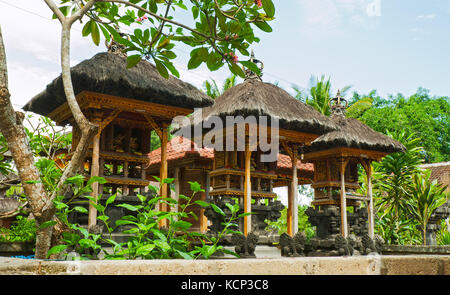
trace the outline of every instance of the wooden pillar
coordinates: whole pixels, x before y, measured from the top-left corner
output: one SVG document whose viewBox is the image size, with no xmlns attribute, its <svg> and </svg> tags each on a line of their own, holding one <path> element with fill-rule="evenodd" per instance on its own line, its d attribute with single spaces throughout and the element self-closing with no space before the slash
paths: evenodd
<svg viewBox="0 0 450 295">
<path fill-rule="evenodd" d="M 167 153 L 168 135 L 168 131 L 167 126 L 163 126 L 161 129 L 161 151 L 160 180 L 161 182 L 168 177 Z M 168 185 L 167 183 L 163 183 L 161 184 L 160 185 L 160 196 L 163 197 L 168 197 Z M 160 207 L 160 211 L 167 212 L 168 208 L 167 209 L 167 204 L 160 202 L 159 207 Z M 168 219 L 164 219 L 160 221 L 160 226 L 167 226 L 168 224 Z"/>
<path fill-rule="evenodd" d="M 246 141 L 245 146 L 245 161 L 244 165 L 245 169 L 244 192 L 244 213 L 250 213 L 251 211 L 251 176 L 250 172 L 251 160 L 251 153 L 249 145 L 249 142 Z M 244 234 L 246 237 L 251 230 L 251 216 L 249 215 L 244 217 Z"/>
<path fill-rule="evenodd" d="M 340 166 L 341 186 L 340 194 L 341 214 L 341 233 L 345 239 L 348 235 L 347 222 L 346 200 L 345 183 L 345 170 L 347 161 L 346 163 L 343 158 L 340 162 Z"/>
<path fill-rule="evenodd" d="M 179 210 L 178 204 L 179 200 L 180 188 L 180 169 L 179 167 L 175 167 L 174 172 L 174 184 L 175 188 L 173 200 L 174 198 L 177 202 L 177 204 L 175 206 L 175 212 L 178 212 Z"/>
<path fill-rule="evenodd" d="M 367 161 L 364 167 L 366 171 L 368 184 L 368 199 L 369 197 L 368 206 L 368 231 L 369 235 L 373 240 L 374 234 L 374 218 L 373 205 L 372 184 L 372 178 L 371 180 L 372 175 L 372 171 L 370 161 Z"/>
<path fill-rule="evenodd" d="M 129 167 L 129 163 L 128 161 L 124 161 L 123 166 L 123 176 L 124 178 L 128 178 Z M 129 186 L 125 184 L 122 187 L 122 195 L 127 196 L 125 195 L 129 195 Z"/>
<path fill-rule="evenodd" d="M 296 149 L 293 149 L 291 158 L 292 166 L 292 182 L 291 180 L 288 196 L 288 201 L 287 224 L 287 231 L 289 235 L 294 236 L 298 231 L 298 185 L 297 168 L 298 154 Z"/>
<path fill-rule="evenodd" d="M 91 177 L 95 176 L 99 176 L 99 163 L 100 141 L 100 133 L 97 133 L 94 138 L 93 143 L 92 161 L 91 172 Z M 89 204 L 88 224 L 88 228 L 92 228 L 91 227 L 96 225 L 97 211 L 95 207 L 91 204 Z M 94 182 L 92 185 L 92 191 L 91 196 L 95 198 L 97 198 L 98 194 L 98 182 Z"/>
<path fill-rule="evenodd" d="M 205 200 L 206 202 L 210 202 L 210 198 L 209 194 L 210 188 L 210 175 L 208 171 L 205 171 Z M 207 217 L 203 214 L 202 221 L 200 225 L 200 229 L 202 233 L 205 233 L 207 231 L 208 227 L 208 221 Z M 203 211 L 204 214 L 204 209 L 202 209 Z"/>
</svg>

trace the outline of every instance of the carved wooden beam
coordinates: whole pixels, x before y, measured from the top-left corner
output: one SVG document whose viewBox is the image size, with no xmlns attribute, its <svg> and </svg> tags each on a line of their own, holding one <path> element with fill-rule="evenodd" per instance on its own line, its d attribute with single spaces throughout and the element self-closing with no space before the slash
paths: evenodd
<svg viewBox="0 0 450 295">
<path fill-rule="evenodd" d="M 100 134 L 104 128 L 110 124 L 121 112 L 121 110 L 116 110 L 118 109 L 114 110 L 113 111 L 108 117 L 106 117 L 103 121 L 99 122 L 99 127 L 98 134 Z"/>
<path fill-rule="evenodd" d="M 294 157 L 294 154 L 292 149 L 286 141 L 280 141 L 281 144 L 285 151 L 287 152 L 291 159 L 295 158 Z"/>
<path fill-rule="evenodd" d="M 142 113 L 142 114 L 151 126 L 155 131 L 159 137 L 161 140 L 163 136 L 163 134 L 161 128 L 153 118 L 153 117 L 148 114 L 144 113 Z"/>
</svg>

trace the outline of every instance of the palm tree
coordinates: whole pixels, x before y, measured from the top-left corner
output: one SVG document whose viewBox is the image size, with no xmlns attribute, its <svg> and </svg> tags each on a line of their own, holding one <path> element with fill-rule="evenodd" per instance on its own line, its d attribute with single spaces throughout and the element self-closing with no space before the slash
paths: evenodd
<svg viewBox="0 0 450 295">
<path fill-rule="evenodd" d="M 408 213 L 407 207 L 408 193 L 413 184 L 413 175 L 421 172 L 418 166 L 424 161 L 422 156 L 423 148 L 419 146 L 420 138 L 415 138 L 413 134 L 408 134 L 404 131 L 399 133 L 391 133 L 387 132 L 387 135 L 399 141 L 406 147 L 406 151 L 397 153 L 390 154 L 384 157 L 381 162 L 373 162 L 374 171 L 373 176 L 373 188 L 375 203 L 375 208 L 378 218 L 377 222 L 390 227 L 389 234 L 391 234 L 390 239 L 392 243 L 401 243 L 399 237 L 405 237 L 402 233 L 403 229 L 409 224 L 415 221 L 406 217 Z"/>
<path fill-rule="evenodd" d="M 443 186 L 437 183 L 437 179 L 431 182 L 429 178 L 431 171 L 428 170 L 414 175 L 413 180 L 413 184 L 408 194 L 407 207 L 410 214 L 420 223 L 420 227 L 422 231 L 423 245 L 426 245 L 426 228 L 431 216 L 437 208 L 443 205 L 448 200 L 445 192 L 446 186 Z"/>
<path fill-rule="evenodd" d="M 227 90 L 236 85 L 237 83 L 236 79 L 237 75 L 233 75 L 225 79 L 222 89 L 219 88 L 215 80 L 213 79 L 205 81 L 203 85 L 205 91 L 207 95 L 214 99 L 219 96 Z"/>
<path fill-rule="evenodd" d="M 422 154 L 423 148 L 419 146 L 420 138 L 415 138 L 413 134 L 408 134 L 404 131 L 399 133 L 391 133 L 387 132 L 387 135 L 401 142 L 406 147 L 406 151 L 387 155 L 379 163 L 373 162 L 374 174 L 374 190 L 378 192 L 377 207 L 386 213 L 393 211 L 395 219 L 398 220 L 400 215 L 400 211 L 405 211 L 408 188 L 412 186 L 412 176 L 420 171 L 418 165 L 422 164 L 423 160 Z"/>
<path fill-rule="evenodd" d="M 309 84 L 310 84 L 310 88 L 305 91 L 301 90 L 298 86 L 294 85 L 293 84 L 293 88 L 296 93 L 295 97 L 301 101 L 311 106 L 321 113 L 328 116 L 330 115 L 330 109 L 329 102 L 334 96 L 332 93 L 330 77 L 326 81 L 324 75 L 321 75 L 320 80 L 315 76 L 311 76 Z M 346 92 L 353 86 L 346 86 L 340 90 L 342 96 L 345 96 Z"/>
</svg>

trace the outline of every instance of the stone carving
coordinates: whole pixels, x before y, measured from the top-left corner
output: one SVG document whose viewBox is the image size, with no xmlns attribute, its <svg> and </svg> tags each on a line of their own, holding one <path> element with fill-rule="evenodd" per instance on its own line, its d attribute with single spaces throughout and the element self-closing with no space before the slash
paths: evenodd
<svg viewBox="0 0 450 295">
<path fill-rule="evenodd" d="M 304 233 L 300 232 L 299 232 L 293 236 L 295 237 L 292 237 L 286 233 L 283 233 L 280 237 L 280 239 L 281 255 L 287 257 L 297 257 L 304 256 L 304 252 L 306 241 L 306 237 Z"/>
<path fill-rule="evenodd" d="M 353 255 L 354 249 L 352 243 L 353 245 L 353 240 L 351 239 L 346 239 L 342 236 L 341 235 L 337 235 L 334 242 L 336 250 L 338 251 L 338 255 L 343 256 L 349 256 Z"/>
<path fill-rule="evenodd" d="M 362 247 L 360 252 L 362 255 L 366 255 L 370 253 L 377 252 L 378 252 L 376 248 L 374 240 L 372 240 L 368 234 L 365 234 L 361 236 Z"/>
<path fill-rule="evenodd" d="M 254 252 L 255 252 L 256 247 L 259 237 L 259 236 L 252 232 L 250 232 L 246 237 L 243 235 L 237 234 L 233 234 L 231 240 L 232 238 L 232 242 L 234 246 L 235 244 L 235 252 L 240 255 L 241 259 L 242 258 L 256 257 Z"/>
<path fill-rule="evenodd" d="M 382 237 L 378 235 L 374 235 L 374 240 L 376 251 L 377 253 L 382 254 L 383 246 L 385 242 L 383 238 Z"/>
</svg>

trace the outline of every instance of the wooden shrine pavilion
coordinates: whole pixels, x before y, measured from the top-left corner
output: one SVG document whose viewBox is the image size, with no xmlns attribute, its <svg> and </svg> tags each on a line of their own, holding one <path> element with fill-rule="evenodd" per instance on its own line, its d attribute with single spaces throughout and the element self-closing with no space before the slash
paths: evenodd
<svg viewBox="0 0 450 295">
<path fill-rule="evenodd" d="M 213 147 L 221 145 L 222 149 L 214 148 L 214 160 L 212 169 L 209 173 L 211 180 L 211 189 L 209 193 L 212 202 L 222 203 L 224 199 L 232 197 L 238 198 L 244 209 L 245 214 L 251 212 L 252 198 L 256 202 L 276 197 L 273 191 L 273 183 L 278 177 L 276 173 L 276 159 L 271 162 L 264 162 L 260 160 L 263 153 L 260 140 L 261 136 L 259 127 L 263 126 L 267 135 L 277 134 L 275 139 L 277 148 L 281 147 L 280 151 L 284 154 L 289 156 L 291 163 L 296 163 L 301 157 L 303 147 L 309 144 L 323 134 L 337 129 L 334 122 L 311 107 L 301 102 L 282 89 L 272 84 L 263 82 L 260 75 L 247 70 L 244 82 L 229 89 L 214 100 L 213 106 L 202 108 L 201 119 L 195 119 L 195 114 L 188 124 L 181 124 L 180 130 L 194 130 L 201 127 L 203 137 L 210 132 L 215 132 Z M 288 207 L 288 233 L 293 236 L 298 230 L 298 189 L 298 178 L 297 165 L 293 164 L 292 169 L 292 176 L 289 184 Z M 245 123 L 239 127 L 245 128 L 245 138 L 238 139 L 237 132 L 230 132 L 234 135 L 229 136 L 230 128 L 237 130 L 238 124 L 233 126 L 223 124 L 223 128 L 219 130 L 205 127 L 211 126 L 210 121 L 219 118 L 226 123 L 226 118 L 239 116 L 246 118 L 253 116 L 257 119 L 256 123 Z M 245 216 L 241 227 L 245 237 L 252 231 L 251 216 Z M 225 149 L 229 144 L 228 140 L 232 142 L 233 150 Z M 250 62 L 263 64 L 252 56 Z M 273 119 L 277 121 L 278 125 L 271 126 Z M 246 146 L 241 150 L 236 146 L 240 144 Z M 263 123 L 260 118 L 267 118 Z"/>
<path fill-rule="evenodd" d="M 71 74 L 76 98 L 85 116 L 91 121 L 99 125 L 99 130 L 86 156 L 86 165 L 82 173 L 87 176 L 102 176 L 107 180 L 104 185 L 94 184 L 93 195 L 101 194 L 106 197 L 110 194 L 117 193 L 124 196 L 132 196 L 139 192 L 145 192 L 149 183 L 147 179 L 145 167 L 148 161 L 147 155 L 150 151 L 152 129 L 159 135 L 163 147 L 167 146 L 168 136 L 168 127 L 175 116 L 191 114 L 193 109 L 212 105 L 213 100 L 193 86 L 172 76 L 167 79 L 162 78 L 154 65 L 144 60 L 140 61 L 135 67 L 127 69 L 126 56 L 112 45 L 108 53 L 99 53 L 71 68 Z M 81 135 L 67 104 L 60 75 L 42 92 L 33 98 L 24 106 L 24 110 L 33 112 L 50 118 L 59 125 L 72 125 L 72 151 L 76 146 Z M 161 155 L 161 167 L 159 177 L 163 179 L 167 178 L 166 150 L 163 149 Z M 96 211 L 92 205 L 89 209 L 89 227 L 96 224 Z M 167 195 L 167 185 L 163 185 L 161 195 Z"/>
<path fill-rule="evenodd" d="M 191 192 L 187 181 L 197 181 L 205 189 L 205 193 L 197 194 L 195 198 L 205 201 L 211 201 L 210 190 L 211 184 L 210 177 L 210 173 L 217 164 L 214 158 L 214 149 L 206 147 L 198 148 L 196 144 L 191 140 L 180 136 L 174 138 L 168 143 L 167 148 L 168 176 L 174 178 L 174 189 L 170 192 L 172 198 L 178 199 L 179 193 L 189 197 Z M 292 163 L 289 156 L 279 153 L 277 157 L 276 168 L 271 179 L 272 187 L 288 186 L 292 181 Z M 302 163 L 299 159 L 297 162 L 297 176 L 299 184 L 308 184 L 312 183 L 314 174 L 313 165 L 309 163 Z M 146 169 L 146 174 L 148 179 L 159 174 L 161 162 L 161 147 L 153 151 L 148 155 L 149 159 L 149 165 Z M 195 231 L 206 232 L 208 228 L 208 221 L 201 206 L 194 205 L 194 213 L 198 216 L 198 220 L 191 218 L 187 221 L 193 224 L 191 229 Z M 255 194 L 262 193 L 261 180 L 259 180 L 259 187 L 258 189 L 258 177 L 256 181 L 257 188 Z M 239 189 L 243 192 L 243 180 L 244 176 L 241 172 Z M 231 187 L 231 176 L 224 180 L 229 182 L 225 187 Z M 262 172 L 253 170 L 250 175 L 255 176 Z M 238 168 L 227 164 L 227 168 L 237 170 Z M 270 208 L 264 208 L 263 214 L 270 210 Z M 278 216 L 275 212 L 271 216 Z M 257 208 L 257 204 L 251 207 Z M 260 220 L 264 221 L 264 216 Z M 266 207 L 270 206 L 269 202 Z M 256 224 L 253 228 L 257 228 Z"/>
<path fill-rule="evenodd" d="M 387 154 L 404 151 L 405 147 L 400 143 L 387 136 L 375 131 L 357 119 L 346 117 L 345 112 L 347 105 L 342 104 L 345 100 L 338 91 L 337 97 L 330 102 L 331 110 L 331 120 L 338 126 L 338 130 L 329 132 L 314 140 L 307 149 L 303 159 L 314 164 L 314 181 L 312 185 L 314 189 L 314 200 L 311 204 L 316 207 L 315 211 L 320 215 L 325 212 L 327 207 L 334 206 L 340 207 L 340 232 L 342 236 L 347 237 L 349 233 L 349 226 L 347 222 L 347 206 L 352 206 L 355 213 L 362 203 L 366 203 L 369 224 L 368 233 L 370 237 L 374 238 L 374 223 L 372 189 L 371 176 L 372 178 L 371 162 L 378 161 Z M 367 176 L 368 182 L 367 194 L 363 195 L 356 193 L 359 187 L 358 180 L 358 163 L 362 166 Z M 326 216 L 321 216 L 320 223 L 326 223 Z M 337 233 L 337 229 L 332 229 L 328 234 Z M 318 233 L 323 237 L 327 235 L 326 233 Z"/>
</svg>

